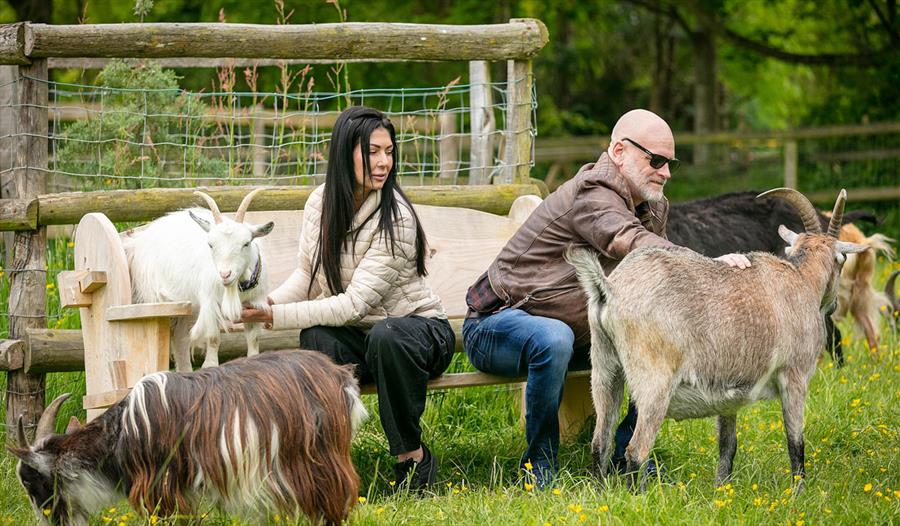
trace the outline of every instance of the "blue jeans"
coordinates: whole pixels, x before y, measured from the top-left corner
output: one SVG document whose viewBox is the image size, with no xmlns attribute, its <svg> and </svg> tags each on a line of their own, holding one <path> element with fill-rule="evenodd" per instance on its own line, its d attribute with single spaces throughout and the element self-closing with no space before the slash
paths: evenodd
<svg viewBox="0 0 900 526">
<path fill-rule="evenodd" d="M 531 315 L 519 309 L 506 309 L 495 314 L 465 320 L 463 328 L 464 347 L 470 361 L 476 368 L 484 372 L 509 377 L 527 375 L 527 384 L 525 392 L 527 449 L 522 457 L 521 464 L 530 461 L 536 474 L 547 472 L 550 477 L 558 470 L 559 430 L 558 412 L 567 370 L 574 351 L 574 333 L 566 323 L 555 319 Z"/>
</svg>

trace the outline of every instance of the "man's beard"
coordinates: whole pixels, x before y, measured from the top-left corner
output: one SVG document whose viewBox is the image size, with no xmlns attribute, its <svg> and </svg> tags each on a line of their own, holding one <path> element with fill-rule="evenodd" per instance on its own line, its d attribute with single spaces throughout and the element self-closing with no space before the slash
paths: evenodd
<svg viewBox="0 0 900 526">
<path fill-rule="evenodd" d="M 649 202 L 659 202 L 665 200 L 664 193 L 664 188 L 660 188 L 659 190 L 653 190 L 646 187 L 641 187 L 641 194 L 643 199 Z"/>
</svg>

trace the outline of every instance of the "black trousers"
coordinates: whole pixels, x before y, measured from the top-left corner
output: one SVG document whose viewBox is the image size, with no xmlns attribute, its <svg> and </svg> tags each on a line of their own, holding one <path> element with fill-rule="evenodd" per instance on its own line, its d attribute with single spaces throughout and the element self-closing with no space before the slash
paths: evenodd
<svg viewBox="0 0 900 526">
<path fill-rule="evenodd" d="M 417 316 L 387 318 L 379 322 L 367 332 L 357 327 L 336 327 L 318 326 L 302 330 L 299 339 L 301 348 L 322 352 L 338 364 L 355 364 L 357 376 L 362 383 L 375 383 L 379 402 L 379 415 L 392 455 L 413 451 L 421 447 L 421 429 L 419 421 L 425 407 L 427 381 L 442 374 L 450 364 L 455 348 L 455 335 L 448 321 Z"/>
</svg>

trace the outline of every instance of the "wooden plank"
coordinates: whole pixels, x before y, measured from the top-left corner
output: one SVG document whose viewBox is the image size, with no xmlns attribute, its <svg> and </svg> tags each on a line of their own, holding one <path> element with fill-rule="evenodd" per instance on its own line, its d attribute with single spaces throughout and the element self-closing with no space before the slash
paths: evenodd
<svg viewBox="0 0 900 526">
<path fill-rule="evenodd" d="M 107 283 L 107 274 L 105 271 L 97 270 L 88 270 L 82 271 L 83 275 L 78 281 L 81 292 L 87 294 L 96 291 Z"/>
<path fill-rule="evenodd" d="M 900 186 L 892 186 L 890 187 L 873 187 L 847 188 L 847 203 L 874 202 L 883 201 L 900 200 Z M 839 188 L 832 190 L 828 190 L 809 192 L 803 192 L 811 202 L 826 205 L 829 209 L 833 204 L 839 192 Z"/>
<path fill-rule="evenodd" d="M 160 58 L 153 60 L 164 68 L 177 68 L 186 69 L 209 68 L 217 69 L 225 67 L 244 68 L 290 65 L 301 65 L 334 64 L 339 62 L 354 63 L 393 62 L 406 62 L 408 59 L 393 58 L 361 59 L 271 59 L 228 57 L 219 58 L 181 57 L 173 58 Z M 80 57 L 54 58 L 50 57 L 48 61 L 49 69 L 103 69 L 113 58 L 88 58 Z M 145 59 L 129 58 L 119 59 L 129 64 L 138 66 L 143 63 Z"/>
<path fill-rule="evenodd" d="M 0 341 L 0 371 L 10 371 L 22 369 L 24 362 L 24 351 L 26 346 L 24 341 L 20 340 L 14 340 L 4 339 Z"/>
<path fill-rule="evenodd" d="M 39 225 L 64 224 L 75 224 L 88 212 L 102 210 L 111 221 L 145 221 L 154 219 L 171 211 L 193 206 L 201 206 L 201 202 L 194 192 L 194 188 L 158 188 L 150 189 L 60 193 L 39 196 Z M 469 186 L 465 185 L 443 186 L 411 186 L 403 188 L 413 203 L 420 204 L 470 208 L 500 215 L 506 214 L 514 200 L 521 195 L 543 195 L 538 184 L 523 184 Z M 253 200 L 253 210 L 301 210 L 315 186 L 271 186 Z M 247 186 L 231 187 L 200 187 L 214 198 L 223 212 L 236 210 L 244 196 L 255 187 Z"/>
<path fill-rule="evenodd" d="M 521 383 L 525 382 L 525 376 L 515 377 L 509 377 L 499 376 L 481 372 L 467 372 L 463 373 L 446 373 L 435 379 L 428 381 L 428 390 L 438 390 L 471 387 Z M 590 377 L 590 370 L 580 370 L 567 372 L 567 379 L 577 378 Z M 374 383 L 361 386 L 361 392 L 364 394 L 373 394 L 376 392 Z"/>
<path fill-rule="evenodd" d="M 150 318 L 191 316 L 192 310 L 190 302 L 162 302 L 158 303 L 131 304 L 114 306 L 106 308 L 106 321 L 124 321 L 122 322 L 142 320 Z"/>
<path fill-rule="evenodd" d="M 35 199 L 0 199 L 0 231 L 10 231 L 35 230 L 38 226 L 37 222 L 38 218 L 38 201 Z"/>
<path fill-rule="evenodd" d="M 130 389 L 117 389 L 95 394 L 84 396 L 82 400 L 83 406 L 86 410 L 95 409 L 101 409 L 110 407 L 123 398 L 130 392 Z M 102 411 L 93 413 L 93 418 L 102 413 Z M 92 419 L 91 414 L 88 414 L 88 420 Z"/>
<path fill-rule="evenodd" d="M 31 66 L 20 66 L 17 84 L 17 99 L 18 103 L 17 128 L 21 133 L 17 138 L 13 176 L 16 198 L 30 200 L 45 192 L 48 154 L 48 124 L 47 120 L 48 76 L 46 60 L 35 60 Z M 46 325 L 46 229 L 15 232 L 12 263 L 8 271 L 10 278 L 8 302 L 8 332 L 10 339 L 25 339 L 27 329 L 42 327 Z M 30 440 L 44 406 L 44 375 L 29 374 L 26 370 L 15 370 L 7 373 L 6 413 L 5 422 L 7 429 L 13 429 L 21 414 Z"/>
<path fill-rule="evenodd" d="M 504 158 L 504 168 L 499 182 L 505 183 L 522 182 L 527 182 L 529 177 L 533 139 L 531 123 L 533 78 L 531 61 L 519 60 L 509 60 L 508 65 L 507 94 L 507 110 L 505 127 L 506 147 Z"/>
<path fill-rule="evenodd" d="M 31 63 L 25 51 L 26 46 L 27 32 L 29 32 L 28 24 L 24 22 L 0 25 L 0 64 L 21 65 L 27 65 Z"/>
<path fill-rule="evenodd" d="M 86 275 L 87 271 L 62 271 L 57 276 L 57 283 L 61 308 L 72 308 L 89 307 L 92 303 L 91 295 L 84 293 L 81 289 L 80 280 Z"/>
<path fill-rule="evenodd" d="M 516 19 L 504 24 L 468 25 L 382 23 L 353 23 L 290 25 L 270 25 L 215 23 L 145 23 L 58 25 L 29 24 L 34 38 L 26 43 L 23 54 L 30 57 L 127 57 L 136 58 L 203 57 L 217 58 L 237 55 L 244 58 L 327 59 L 378 59 L 382 58 L 437 61 L 527 59 L 536 56 L 548 41 L 548 33 L 543 23 L 535 19 Z M 7 52 L 0 55 L 6 61 L 20 58 L 13 51 L 13 46 L 7 46 Z"/>
</svg>

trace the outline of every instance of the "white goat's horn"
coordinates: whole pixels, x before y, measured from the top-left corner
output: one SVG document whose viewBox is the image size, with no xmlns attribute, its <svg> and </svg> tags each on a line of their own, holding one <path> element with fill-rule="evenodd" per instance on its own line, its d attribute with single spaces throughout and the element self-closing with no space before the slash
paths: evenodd
<svg viewBox="0 0 900 526">
<path fill-rule="evenodd" d="M 234 220 L 239 223 L 243 222 L 244 216 L 256 194 L 264 190 L 266 188 L 257 188 L 252 191 L 245 196 L 242 201 L 236 213 L 235 212 Z"/>
<path fill-rule="evenodd" d="M 822 230 L 815 207 L 811 203 L 803 194 L 796 190 L 789 188 L 777 188 L 759 194 L 756 198 L 767 197 L 777 197 L 782 199 L 790 204 L 800 216 L 806 232 L 821 234 Z"/>
<path fill-rule="evenodd" d="M 828 227 L 828 235 L 835 238 L 838 238 L 842 223 L 847 193 L 845 189 L 841 189 L 837 198 Z"/>
<path fill-rule="evenodd" d="M 53 433 L 55 429 L 55 424 L 60 407 L 65 400 L 69 398 L 70 393 L 64 393 L 55 399 L 47 406 L 38 422 L 35 434 L 35 442 Z"/>
<path fill-rule="evenodd" d="M 205 193 L 200 191 L 196 191 L 193 193 L 201 197 L 206 201 L 213 216 L 215 224 L 218 224 L 222 222 L 222 218 L 221 213 L 216 203 L 212 197 Z"/>
</svg>

